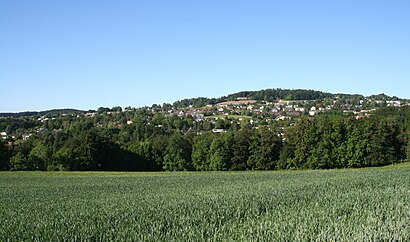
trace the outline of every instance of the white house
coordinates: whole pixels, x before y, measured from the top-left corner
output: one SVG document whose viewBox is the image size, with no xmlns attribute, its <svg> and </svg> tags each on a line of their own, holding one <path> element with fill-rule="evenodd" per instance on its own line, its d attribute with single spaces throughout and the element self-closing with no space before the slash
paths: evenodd
<svg viewBox="0 0 410 242">
<path fill-rule="evenodd" d="M 27 134 L 23 135 L 22 139 L 23 137 L 23 140 L 27 140 L 28 138 L 32 136 L 32 134 Z"/>
</svg>

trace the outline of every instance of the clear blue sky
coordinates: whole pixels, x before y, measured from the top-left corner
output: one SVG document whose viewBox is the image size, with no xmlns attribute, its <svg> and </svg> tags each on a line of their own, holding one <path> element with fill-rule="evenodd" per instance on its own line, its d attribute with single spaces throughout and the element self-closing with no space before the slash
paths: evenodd
<svg viewBox="0 0 410 242">
<path fill-rule="evenodd" d="M 231 0 L 182 1 L 174 0 L 120 0 L 72 0 L 68 1 L 50 0 L 2 0 L 0 4 L 0 112 L 64 108 L 95 109 L 99 107 L 128 106 L 137 107 L 168 102 L 194 97 L 217 97 L 239 91 L 271 88 L 312 89 L 337 93 L 357 93 L 367 95 L 383 93 L 410 99 L 410 0 L 342 0 L 338 1 L 296 0 Z"/>
</svg>

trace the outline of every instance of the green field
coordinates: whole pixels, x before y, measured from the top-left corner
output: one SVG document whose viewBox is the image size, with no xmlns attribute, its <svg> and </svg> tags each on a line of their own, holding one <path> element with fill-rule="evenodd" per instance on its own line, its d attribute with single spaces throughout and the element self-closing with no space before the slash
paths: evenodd
<svg viewBox="0 0 410 242">
<path fill-rule="evenodd" d="M 239 115 L 213 115 L 211 116 L 206 116 L 205 119 L 216 118 L 221 118 L 236 119 L 241 119 L 239 118 L 245 119 L 249 119 L 253 118 L 251 116 Z"/>
<path fill-rule="evenodd" d="M 377 241 L 381 240 L 410 241 L 410 168 L 407 164 L 397 167 L 319 171 L 246 172 L 178 173 L 95 173 L 6 172 L 0 173 L 0 241 L 59 241 L 63 240 L 122 241 L 302 241 L 310 240 L 329 241 Z"/>
</svg>

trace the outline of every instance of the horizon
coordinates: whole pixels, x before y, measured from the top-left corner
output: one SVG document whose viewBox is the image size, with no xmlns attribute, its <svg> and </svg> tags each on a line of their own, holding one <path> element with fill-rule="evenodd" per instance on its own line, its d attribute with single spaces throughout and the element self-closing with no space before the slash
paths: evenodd
<svg viewBox="0 0 410 242">
<path fill-rule="evenodd" d="M 214 98 L 218 99 L 219 98 L 226 97 L 230 95 L 242 92 L 254 92 L 271 89 L 294 90 L 295 90 L 317 91 L 325 93 L 329 93 L 333 95 L 359 95 L 367 98 L 368 97 L 375 95 L 386 95 L 390 97 L 396 97 L 403 100 L 409 100 L 406 98 L 398 97 L 394 95 L 389 95 L 385 93 L 380 93 L 368 95 L 365 95 L 357 93 L 334 93 L 311 89 L 297 89 L 275 88 L 267 88 L 269 89 L 253 90 L 245 90 L 227 94 L 217 97 L 195 97 L 179 99 L 165 104 L 169 104 L 173 105 L 175 102 L 185 100 L 183 99 L 204 98 L 212 99 Z M 123 106 L 116 105 L 118 106 L 100 106 L 93 109 L 81 109 L 73 107 L 57 107 L 49 109 L 37 110 L 27 110 L 12 112 L 4 112 L 0 111 L 0 113 L 4 114 L 7 113 L 14 113 L 37 112 L 42 112 L 58 110 L 66 110 L 89 111 L 96 111 L 99 107 L 107 108 L 122 107 L 120 108 L 124 109 L 128 107 L 135 108 L 139 108 L 150 107 L 154 105 L 158 105 L 161 106 L 166 103 L 152 103 L 151 105 L 139 106 L 133 106 L 129 105 Z"/>
<path fill-rule="evenodd" d="M 198 97 L 216 98 L 245 90 L 260 90 L 274 88 L 315 90 L 332 93 L 357 94 L 366 96 L 384 94 L 410 100 L 410 45 L 410 33 L 406 31 L 410 16 L 410 2 L 404 0 L 382 1 L 358 1 L 349 0 L 335 3 L 326 1 L 305 2 L 301 0 L 287 1 L 219 1 L 195 2 L 179 0 L 173 1 L 98 1 L 94 0 L 84 1 L 57 2 L 49 0 L 23 1 L 4 1 L 0 3 L 0 27 L 3 38 L 0 39 L 0 84 L 3 100 L 0 104 L 0 113 L 8 113 L 69 108 L 84 110 L 95 110 L 99 107 L 141 107 Z"/>
</svg>

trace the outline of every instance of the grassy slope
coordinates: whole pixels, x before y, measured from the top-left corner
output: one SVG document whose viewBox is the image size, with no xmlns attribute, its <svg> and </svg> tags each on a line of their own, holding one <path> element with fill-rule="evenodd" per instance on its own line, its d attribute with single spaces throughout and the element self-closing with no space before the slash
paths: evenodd
<svg viewBox="0 0 410 242">
<path fill-rule="evenodd" d="M 401 240 L 405 241 L 410 239 L 409 215 L 410 207 L 410 167 L 409 162 L 382 168 L 352 169 L 316 171 L 242 172 L 170 173 L 74 172 L 65 173 L 27 172 L 0 172 L 0 241 L 11 240 L 33 240 L 48 241 L 78 239 L 99 240 L 158 241 L 183 240 L 305 240 L 316 239 L 324 241 L 333 240 Z"/>
<path fill-rule="evenodd" d="M 406 163 L 402 163 L 386 166 L 380 168 L 384 168 L 391 169 L 398 168 L 396 169 L 406 168 L 410 168 L 410 162 L 404 162 Z"/>
<path fill-rule="evenodd" d="M 206 116 L 205 119 L 216 118 L 224 118 L 228 117 L 230 119 L 241 119 L 239 118 L 245 119 L 249 119 L 253 118 L 251 116 L 237 115 L 214 115 L 210 116 Z"/>
</svg>

